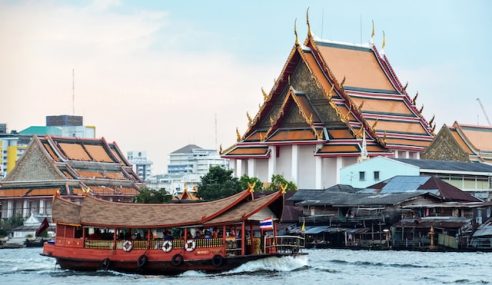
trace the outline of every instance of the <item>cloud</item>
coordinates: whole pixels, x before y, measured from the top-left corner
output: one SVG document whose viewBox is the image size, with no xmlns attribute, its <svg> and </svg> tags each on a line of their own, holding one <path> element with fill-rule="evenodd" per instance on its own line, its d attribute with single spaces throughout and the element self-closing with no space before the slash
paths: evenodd
<svg viewBox="0 0 492 285">
<path fill-rule="evenodd" d="M 280 67 L 254 62 L 247 62 L 223 49 L 207 49 L 203 52 L 186 49 L 185 45 L 193 41 L 197 44 L 205 44 L 211 32 L 186 28 L 186 38 L 181 34 L 165 11 L 150 11 L 120 12 L 118 1 L 99 1 L 81 6 L 62 5 L 53 3 L 25 2 L 12 4 L 0 3 L 0 36 L 3 40 L 0 49 L 0 96 L 3 111 L 0 115 L 0 121 L 8 123 L 10 129 L 22 129 L 32 125 L 43 125 L 45 115 L 72 113 L 72 68 L 75 68 L 75 105 L 76 113 L 84 116 L 85 124 L 97 126 L 97 135 L 117 141 L 124 150 L 147 150 L 157 171 L 163 171 L 168 153 L 188 143 L 195 143 L 204 147 L 214 147 L 214 113 L 218 119 L 218 142 L 227 146 L 234 142 L 236 125 L 244 131 L 246 127 L 246 111 L 255 112 L 261 99 L 260 86 L 270 87 L 271 79 L 278 72 Z"/>
</svg>

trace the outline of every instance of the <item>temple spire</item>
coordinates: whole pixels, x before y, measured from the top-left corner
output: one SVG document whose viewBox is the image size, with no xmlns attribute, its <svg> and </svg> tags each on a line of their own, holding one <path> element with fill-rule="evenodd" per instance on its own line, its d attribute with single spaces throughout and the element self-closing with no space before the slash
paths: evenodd
<svg viewBox="0 0 492 285">
<path fill-rule="evenodd" d="M 309 6 L 306 11 L 306 22 L 308 30 L 307 32 L 308 34 L 308 38 L 312 38 L 312 34 L 311 29 L 309 17 Z"/>
<path fill-rule="evenodd" d="M 359 162 L 366 160 L 368 158 L 367 143 L 366 138 L 365 131 L 363 131 L 362 140 L 361 153 L 358 159 Z"/>
<path fill-rule="evenodd" d="M 371 44 L 374 45 L 375 31 L 375 27 L 374 20 L 372 20 L 372 27 L 371 40 Z"/>
<path fill-rule="evenodd" d="M 295 19 L 294 26 L 295 41 L 295 45 L 298 46 L 299 46 L 299 41 L 298 36 L 297 29 L 296 25 L 297 19 Z"/>
</svg>

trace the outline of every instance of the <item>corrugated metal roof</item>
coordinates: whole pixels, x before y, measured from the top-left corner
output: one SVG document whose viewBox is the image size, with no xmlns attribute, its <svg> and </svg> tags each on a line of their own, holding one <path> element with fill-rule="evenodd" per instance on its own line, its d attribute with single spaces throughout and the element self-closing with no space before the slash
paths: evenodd
<svg viewBox="0 0 492 285">
<path fill-rule="evenodd" d="M 398 161 L 416 166 L 422 169 L 442 170 L 453 171 L 479 172 L 485 172 L 492 173 L 492 167 L 491 165 L 475 162 L 467 162 L 451 161 L 437 160 L 415 159 L 393 159 Z"/>
</svg>

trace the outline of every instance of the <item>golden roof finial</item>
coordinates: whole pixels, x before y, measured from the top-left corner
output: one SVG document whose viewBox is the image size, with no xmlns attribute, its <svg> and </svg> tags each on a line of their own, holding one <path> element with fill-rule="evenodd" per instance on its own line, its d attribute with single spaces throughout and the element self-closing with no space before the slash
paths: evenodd
<svg viewBox="0 0 492 285">
<path fill-rule="evenodd" d="M 429 126 L 431 126 L 435 119 L 435 113 L 429 122 Z"/>
<path fill-rule="evenodd" d="M 251 125 L 253 121 L 253 120 L 250 115 L 249 112 L 246 112 L 246 117 L 247 115 L 249 125 Z"/>
<path fill-rule="evenodd" d="M 383 139 L 383 143 L 386 144 L 387 134 L 387 133 L 388 132 L 384 131 Z"/>
<path fill-rule="evenodd" d="M 250 183 L 249 181 L 248 183 L 248 187 L 247 191 L 248 189 L 250 193 L 253 193 L 256 185 L 256 182 Z"/>
<path fill-rule="evenodd" d="M 416 103 L 416 101 L 419 95 L 419 94 L 418 90 L 412 101 L 413 105 L 417 104 Z"/>
<path fill-rule="evenodd" d="M 346 80 L 346 77 L 344 76 L 340 84 L 340 86 L 342 89 L 344 85 Z"/>
<path fill-rule="evenodd" d="M 334 86 L 335 88 L 334 84 L 333 84 L 330 90 L 327 95 L 328 99 L 331 99 L 333 97 L 334 93 Z"/>
<path fill-rule="evenodd" d="M 436 126 L 437 125 L 434 125 L 431 130 L 431 133 L 434 133 Z"/>
<path fill-rule="evenodd" d="M 408 80 L 403 88 L 403 89 L 405 92 L 409 84 Z"/>
<path fill-rule="evenodd" d="M 264 141 L 265 139 L 265 137 L 261 131 L 259 134 L 259 137 L 260 141 Z"/>
<path fill-rule="evenodd" d="M 295 19 L 294 26 L 295 41 L 295 45 L 298 46 L 299 46 L 299 42 L 298 37 L 297 29 L 296 25 L 297 19 Z"/>
<path fill-rule="evenodd" d="M 359 111 L 361 111 L 364 105 L 365 101 L 362 101 L 360 105 L 357 107 Z"/>
<path fill-rule="evenodd" d="M 307 30 L 308 34 L 308 38 L 312 38 L 311 28 L 310 24 L 309 15 L 309 6 L 306 11 L 306 20 L 308 31 Z"/>
<path fill-rule="evenodd" d="M 374 20 L 372 20 L 372 27 L 371 40 L 371 44 L 374 44 L 375 32 L 375 27 Z"/>
<path fill-rule="evenodd" d="M 220 144 L 219 149 L 219 154 L 222 155 L 223 151 L 222 144 Z"/>
<path fill-rule="evenodd" d="M 279 187 L 282 194 L 285 194 L 287 189 L 287 184 L 280 184 L 280 185 Z"/>
<path fill-rule="evenodd" d="M 313 123 L 313 114 L 311 113 L 309 117 L 307 119 L 307 123 L 310 125 L 314 124 Z"/>
<path fill-rule="evenodd" d="M 419 108 L 419 113 L 422 113 L 424 109 L 424 103 L 420 109 Z"/>
<path fill-rule="evenodd" d="M 269 118 L 270 122 L 270 125 L 273 126 L 275 122 L 274 118 L 272 117 Z"/>
<path fill-rule="evenodd" d="M 377 127 L 378 121 L 380 119 L 376 119 L 376 120 L 371 127 L 371 129 L 375 130 L 376 125 Z"/>
<path fill-rule="evenodd" d="M 263 95 L 264 101 L 267 101 L 268 97 L 268 95 L 263 88 L 262 86 L 261 90 Z"/>
<path fill-rule="evenodd" d="M 386 44 L 386 40 L 385 33 L 383 30 L 383 35 L 382 50 L 384 51 Z"/>
<path fill-rule="evenodd" d="M 237 142 L 240 142 L 241 141 L 241 137 L 242 137 L 237 127 L 236 130 Z"/>
</svg>

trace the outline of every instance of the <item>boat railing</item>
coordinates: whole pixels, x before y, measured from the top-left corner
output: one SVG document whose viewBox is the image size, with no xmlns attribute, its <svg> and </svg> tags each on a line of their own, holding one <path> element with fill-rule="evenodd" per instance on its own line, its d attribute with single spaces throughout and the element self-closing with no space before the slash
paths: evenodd
<svg viewBox="0 0 492 285">
<path fill-rule="evenodd" d="M 113 240 L 96 240 L 86 239 L 84 245 L 85 248 L 96 249 L 107 249 L 109 250 L 113 248 Z"/>
<path fill-rule="evenodd" d="M 297 253 L 301 251 L 301 250 L 305 248 L 305 238 L 300 236 L 265 236 L 264 241 L 264 253 Z"/>
</svg>

